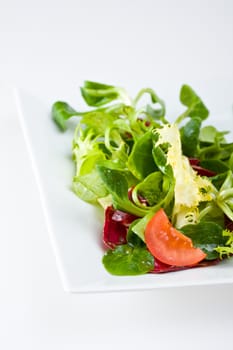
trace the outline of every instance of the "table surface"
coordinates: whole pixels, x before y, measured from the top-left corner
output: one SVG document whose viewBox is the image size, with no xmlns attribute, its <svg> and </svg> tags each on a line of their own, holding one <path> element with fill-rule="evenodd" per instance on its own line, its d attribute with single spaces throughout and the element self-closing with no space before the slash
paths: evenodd
<svg viewBox="0 0 233 350">
<path fill-rule="evenodd" d="M 0 299 L 0 348 L 6 350 L 18 350 L 103 349 L 139 349 L 151 346 L 161 349 L 207 349 L 232 348 L 233 305 L 232 301 L 233 285 L 180 288 L 138 292 L 87 294 L 68 294 L 63 291 L 48 235 L 30 162 L 21 130 L 15 105 L 12 96 L 12 86 L 24 88 L 39 96 L 47 97 L 64 96 L 72 88 L 75 96 L 78 82 L 87 79 L 127 85 L 127 80 L 139 87 L 143 82 L 150 86 L 160 79 L 182 79 L 186 82 L 209 79 L 214 83 L 233 79 L 233 1 L 227 1 L 148 1 L 69 1 L 40 1 L 34 3 L 24 0 L 19 1 L 0 1 L 0 75 L 1 79 L 0 94 L 1 107 L 0 146 L 1 169 L 0 176 L 0 199 L 1 224 L 0 247 L 0 274 L 1 278 Z"/>
</svg>

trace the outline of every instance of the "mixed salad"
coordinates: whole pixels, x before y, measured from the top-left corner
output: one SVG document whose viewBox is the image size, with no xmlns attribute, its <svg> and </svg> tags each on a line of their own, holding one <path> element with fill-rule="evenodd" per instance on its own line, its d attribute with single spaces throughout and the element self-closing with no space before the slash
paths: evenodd
<svg viewBox="0 0 233 350">
<path fill-rule="evenodd" d="M 75 173 L 72 184 L 74 192 L 84 201 L 103 207 L 105 219 L 103 226 L 103 239 L 106 249 L 102 262 L 109 273 L 116 275 L 135 275 L 149 273 L 158 273 L 214 264 L 233 255 L 233 143 L 228 142 L 224 136 L 229 132 L 216 130 L 215 126 L 203 124 L 210 113 L 202 100 L 190 86 L 182 85 L 180 92 L 180 101 L 184 108 L 183 113 L 173 122 L 168 121 L 164 101 L 150 88 L 141 89 L 133 100 L 123 88 L 85 80 L 80 92 L 87 105 L 91 107 L 86 111 L 77 111 L 66 102 L 58 101 L 52 105 L 52 117 L 62 132 L 66 130 L 69 118 L 77 116 L 77 124 L 72 145 L 72 153 L 75 166 Z M 147 96 L 149 103 L 142 104 Z"/>
</svg>

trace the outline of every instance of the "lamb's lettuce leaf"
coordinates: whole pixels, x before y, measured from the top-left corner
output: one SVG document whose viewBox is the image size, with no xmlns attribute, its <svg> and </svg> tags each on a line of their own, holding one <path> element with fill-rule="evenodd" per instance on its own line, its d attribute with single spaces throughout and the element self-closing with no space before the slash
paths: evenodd
<svg viewBox="0 0 233 350">
<path fill-rule="evenodd" d="M 103 263 L 105 267 L 108 272 L 114 275 L 137 275 L 144 274 L 150 271 L 154 268 L 154 258 L 148 250 L 144 247 L 133 247 L 127 244 L 123 245 L 119 245 L 113 250 L 108 250 L 105 254 L 103 258 Z"/>
<path fill-rule="evenodd" d="M 143 208 L 137 207 L 129 198 L 128 192 L 129 188 L 135 185 L 137 181 L 129 171 L 124 169 L 119 168 L 117 164 L 110 161 L 106 161 L 98 164 L 97 167 L 101 178 L 110 194 L 112 195 L 114 207 L 123 211 L 139 216 L 143 216 L 146 214 L 147 210 Z"/>
<path fill-rule="evenodd" d="M 57 101 L 53 104 L 52 109 L 52 117 L 54 121 L 57 125 L 61 131 L 65 131 L 67 129 L 66 122 L 68 119 L 74 116 L 79 116 L 83 114 L 79 112 L 78 112 L 74 109 L 67 103 L 62 101 Z"/>
<path fill-rule="evenodd" d="M 134 175 L 134 176 L 140 180 L 143 180 L 146 176 L 155 171 L 158 169 L 154 161 L 152 153 L 153 145 L 153 136 L 151 131 L 148 131 L 139 139 L 135 142 L 131 152 L 128 159 L 127 165 L 129 169 Z"/>
<path fill-rule="evenodd" d="M 195 118 L 193 117 L 198 117 L 202 120 L 204 120 L 208 117 L 209 113 L 208 109 L 207 108 L 201 99 L 191 87 L 185 84 L 181 87 L 180 94 L 180 100 L 182 104 L 188 107 L 186 111 L 179 117 L 177 118 L 176 122 L 179 123 L 185 118 L 188 117 Z"/>
<path fill-rule="evenodd" d="M 197 152 L 197 148 L 199 143 L 199 136 L 201 125 L 201 120 L 199 117 L 195 117 L 191 119 L 180 129 L 181 136 L 182 150 L 184 155 L 188 157 L 195 157 Z"/>
<path fill-rule="evenodd" d="M 219 256 L 218 252 L 215 249 L 220 245 L 225 245 L 227 241 L 226 237 L 223 234 L 223 228 L 217 224 L 213 222 L 201 222 L 196 225 L 186 225 L 179 230 L 187 236 L 192 239 L 194 246 L 199 248 L 203 250 L 207 254 L 206 259 L 210 260 L 217 259 Z"/>
<path fill-rule="evenodd" d="M 86 103 L 90 106 L 98 107 L 101 106 L 105 105 L 115 100 L 120 99 L 121 99 L 128 102 L 129 99 L 127 93 L 122 88 L 96 82 L 90 81 L 85 81 L 83 87 L 80 88 L 81 92 L 82 95 Z"/>
</svg>

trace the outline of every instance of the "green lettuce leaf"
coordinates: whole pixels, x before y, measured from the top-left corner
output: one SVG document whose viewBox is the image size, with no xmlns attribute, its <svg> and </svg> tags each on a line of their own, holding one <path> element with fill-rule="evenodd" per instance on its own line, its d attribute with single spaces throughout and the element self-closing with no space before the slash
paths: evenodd
<svg viewBox="0 0 233 350">
<path fill-rule="evenodd" d="M 127 245 L 119 245 L 113 250 L 108 250 L 105 254 L 103 258 L 103 263 L 105 267 L 108 272 L 114 275 L 139 275 L 144 274 L 150 271 L 154 268 L 154 258 L 146 248 L 140 247 L 134 247 Z"/>
<path fill-rule="evenodd" d="M 180 100 L 182 104 L 188 107 L 186 114 L 192 118 L 194 117 L 198 117 L 202 120 L 204 120 L 208 117 L 209 113 L 208 109 L 206 107 L 201 99 L 191 87 L 187 85 L 183 85 L 180 92 Z"/>
<path fill-rule="evenodd" d="M 187 236 L 192 239 L 194 246 L 199 248 L 204 251 L 207 255 L 206 259 L 211 260 L 215 259 L 219 257 L 219 255 L 215 248 L 220 245 L 225 245 L 227 239 L 223 235 L 223 231 L 222 227 L 217 224 L 213 222 L 201 222 L 196 225 L 190 224 L 192 225 L 186 225 L 179 230 Z"/>
<path fill-rule="evenodd" d="M 152 135 L 151 131 L 147 132 L 140 138 L 135 142 L 131 153 L 128 159 L 127 166 L 134 176 L 140 180 L 143 180 L 146 176 L 155 171 L 158 169 L 154 161 L 152 153 L 153 145 L 152 136 Z"/>
<path fill-rule="evenodd" d="M 65 131 L 67 129 L 66 122 L 67 120 L 73 116 L 79 116 L 83 114 L 79 112 L 78 112 L 74 109 L 67 103 L 62 101 L 58 101 L 53 104 L 51 113 L 54 121 L 61 131 Z"/>
</svg>

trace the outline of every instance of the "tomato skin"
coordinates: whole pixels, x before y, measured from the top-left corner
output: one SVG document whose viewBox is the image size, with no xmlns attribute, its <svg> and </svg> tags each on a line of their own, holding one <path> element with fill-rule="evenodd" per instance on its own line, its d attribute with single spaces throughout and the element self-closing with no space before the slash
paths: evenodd
<svg viewBox="0 0 233 350">
<path fill-rule="evenodd" d="M 180 266 L 192 266 L 198 263 L 206 257 L 206 254 L 200 249 L 193 246 L 191 239 L 183 234 L 172 226 L 166 214 L 163 209 L 160 209 L 152 218 L 148 223 L 145 230 L 145 241 L 148 248 L 152 255 L 159 260 L 164 263 L 169 265 Z"/>
</svg>

